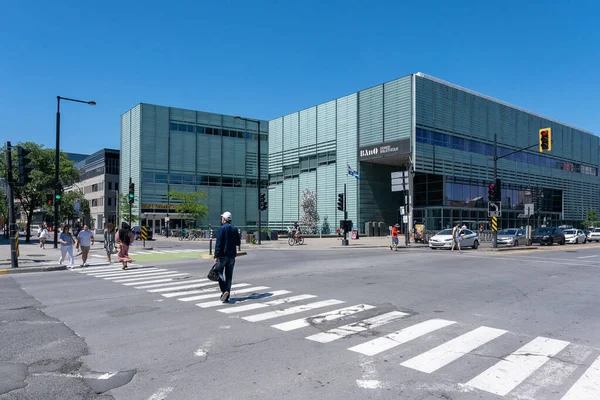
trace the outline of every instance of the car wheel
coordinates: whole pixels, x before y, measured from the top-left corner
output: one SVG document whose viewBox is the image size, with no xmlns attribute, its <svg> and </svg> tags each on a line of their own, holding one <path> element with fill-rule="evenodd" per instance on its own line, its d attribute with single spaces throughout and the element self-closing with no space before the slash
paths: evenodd
<svg viewBox="0 0 600 400">
<path fill-rule="evenodd" d="M 480 243 L 476 240 L 475 240 L 472 247 L 475 251 L 478 248 L 479 244 Z"/>
<path fill-rule="evenodd" d="M 515 241 L 513 246 L 516 247 L 519 245 L 518 241 Z"/>
<path fill-rule="evenodd" d="M 583 244 L 586 244 L 587 242 L 587 238 L 584 238 Z"/>
<path fill-rule="evenodd" d="M 561 239 L 563 240 L 560 242 L 560 245 L 565 245 L 566 244 L 566 240 L 565 239 Z"/>
<path fill-rule="evenodd" d="M 578 238 L 576 238 L 576 240 L 575 244 L 579 244 Z"/>
</svg>

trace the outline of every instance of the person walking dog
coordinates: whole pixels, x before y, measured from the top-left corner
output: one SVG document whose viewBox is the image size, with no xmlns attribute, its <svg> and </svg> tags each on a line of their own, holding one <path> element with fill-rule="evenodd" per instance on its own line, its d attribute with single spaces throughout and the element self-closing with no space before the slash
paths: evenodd
<svg viewBox="0 0 600 400">
<path fill-rule="evenodd" d="M 215 246 L 214 263 L 217 264 L 216 270 L 219 274 L 219 286 L 222 294 L 220 300 L 224 303 L 229 302 L 233 273 L 237 251 L 236 247 L 240 246 L 240 238 L 239 233 L 236 227 L 232 225 L 232 214 L 226 210 L 221 216 L 221 226 L 218 232 Z"/>
</svg>

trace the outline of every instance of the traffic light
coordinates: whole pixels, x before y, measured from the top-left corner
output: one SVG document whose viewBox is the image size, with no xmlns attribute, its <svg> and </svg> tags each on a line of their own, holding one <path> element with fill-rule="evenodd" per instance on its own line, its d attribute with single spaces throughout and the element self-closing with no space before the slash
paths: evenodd
<svg viewBox="0 0 600 400">
<path fill-rule="evenodd" d="M 552 145 L 551 132 L 551 128 L 543 128 L 539 130 L 539 152 L 547 152 L 551 151 Z"/>
<path fill-rule="evenodd" d="M 46 204 L 50 206 L 54 205 L 53 204 L 53 195 L 51 194 L 47 194 L 46 197 Z"/>
<path fill-rule="evenodd" d="M 58 202 L 61 200 L 62 196 L 62 185 L 59 183 L 58 182 L 55 188 L 55 195 L 54 197 L 56 202 Z"/>
<path fill-rule="evenodd" d="M 31 151 L 20 146 L 18 146 L 18 157 L 19 179 L 19 185 L 24 186 L 32 180 L 29 176 L 30 173 L 33 169 L 30 158 L 26 157 Z"/>
<path fill-rule="evenodd" d="M 495 201 L 502 201 L 501 192 L 501 182 L 499 178 L 496 178 L 494 188 L 494 195 Z"/>
<path fill-rule="evenodd" d="M 337 209 L 341 211 L 344 211 L 344 195 L 343 193 L 339 193 L 338 196 Z"/>
<path fill-rule="evenodd" d="M 488 198 L 491 202 L 495 201 L 495 186 L 492 184 L 491 183 L 488 187 Z"/>
<path fill-rule="evenodd" d="M 259 210 L 261 211 L 265 211 L 268 207 L 268 203 L 266 200 L 266 195 L 263 193 L 260 194 L 259 205 Z"/>
<path fill-rule="evenodd" d="M 129 199 L 129 203 L 132 204 L 134 203 L 135 192 L 134 183 L 130 183 L 129 186 L 129 193 L 128 197 Z"/>
</svg>

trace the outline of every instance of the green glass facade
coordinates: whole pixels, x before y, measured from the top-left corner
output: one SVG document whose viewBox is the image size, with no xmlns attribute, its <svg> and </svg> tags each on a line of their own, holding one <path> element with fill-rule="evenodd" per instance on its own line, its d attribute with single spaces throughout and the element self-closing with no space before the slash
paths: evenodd
<svg viewBox="0 0 600 400">
<path fill-rule="evenodd" d="M 184 222 L 174 209 L 176 202 L 168 199 L 167 193 L 172 190 L 188 192 L 203 191 L 207 193 L 208 218 L 197 222 L 199 226 L 219 225 L 221 212 L 229 211 L 233 214 L 236 226 L 244 227 L 256 225 L 258 211 L 257 178 L 257 157 L 258 139 L 257 124 L 236 119 L 232 116 L 146 104 L 139 104 L 121 116 L 121 166 L 120 193 L 127 193 L 130 180 L 135 184 L 135 196 L 139 207 L 137 211 L 142 223 L 157 232 L 164 227 L 168 209 L 171 228 L 181 227 Z M 267 155 L 268 121 L 261 121 L 261 169 L 262 187 L 267 188 Z M 262 220 L 267 222 L 267 213 L 263 211 Z"/>
<path fill-rule="evenodd" d="M 300 219 L 299 196 L 305 188 L 316 191 L 320 224 L 326 221 L 334 230 L 343 214 L 337 210 L 336 198 L 347 181 L 349 218 L 364 232 L 364 222 L 383 222 L 386 226 L 397 222 L 399 206 L 405 203 L 404 192 L 391 192 L 391 172 L 411 170 L 410 222 L 423 222 L 428 229 L 442 229 L 457 221 L 469 221 L 472 227 L 487 223 L 487 185 L 493 182 L 493 143 L 496 136 L 498 156 L 507 155 L 498 162 L 498 176 L 502 181 L 502 227 L 524 226 L 528 220 L 519 217 L 526 203 L 535 204 L 537 222 L 555 226 L 564 223 L 576 224 L 584 219 L 588 210 L 600 210 L 599 138 L 589 132 L 569 126 L 423 74 L 417 73 L 269 121 L 269 223 L 272 228 L 287 226 Z M 536 148 L 509 155 L 511 151 L 537 144 L 539 128 L 552 127 L 552 152 L 540 154 Z M 348 167 L 359 172 L 360 181 L 348 176 Z"/>
</svg>

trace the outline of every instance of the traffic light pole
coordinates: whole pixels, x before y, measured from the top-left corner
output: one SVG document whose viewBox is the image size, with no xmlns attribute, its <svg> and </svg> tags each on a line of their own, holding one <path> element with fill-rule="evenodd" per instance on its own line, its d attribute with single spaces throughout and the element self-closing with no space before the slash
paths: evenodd
<svg viewBox="0 0 600 400">
<path fill-rule="evenodd" d="M 9 234 L 10 238 L 11 260 L 11 268 L 18 268 L 17 247 L 17 236 L 18 232 L 16 228 L 16 223 L 14 211 L 14 201 L 13 182 L 12 159 L 11 143 L 7 142 L 6 146 L 7 172 L 7 191 L 9 219 Z"/>
<path fill-rule="evenodd" d="M 347 184 L 344 184 L 344 200 L 343 204 L 344 212 L 344 221 L 348 221 L 347 202 Z M 344 237 L 342 243 L 343 246 L 348 246 L 349 244 L 347 237 L 347 232 L 346 225 L 344 227 Z M 343 223 L 345 224 L 348 222 Z"/>
<path fill-rule="evenodd" d="M 261 139 L 260 124 L 260 120 L 256 120 L 258 127 L 257 126 L 258 132 L 257 136 L 258 140 L 257 153 L 257 180 L 258 180 L 257 184 L 258 192 L 257 190 L 258 200 L 258 215 L 257 219 L 258 231 L 258 245 L 262 244 L 261 243 L 261 207 L 260 203 L 261 187 Z"/>
<path fill-rule="evenodd" d="M 59 183 L 59 175 L 60 145 L 60 97 L 57 97 L 56 129 L 56 136 L 55 159 L 55 177 L 54 184 L 55 189 L 56 191 Z M 58 237 L 59 215 L 59 203 L 55 195 L 54 202 L 54 239 L 53 248 L 58 248 Z"/>
</svg>

